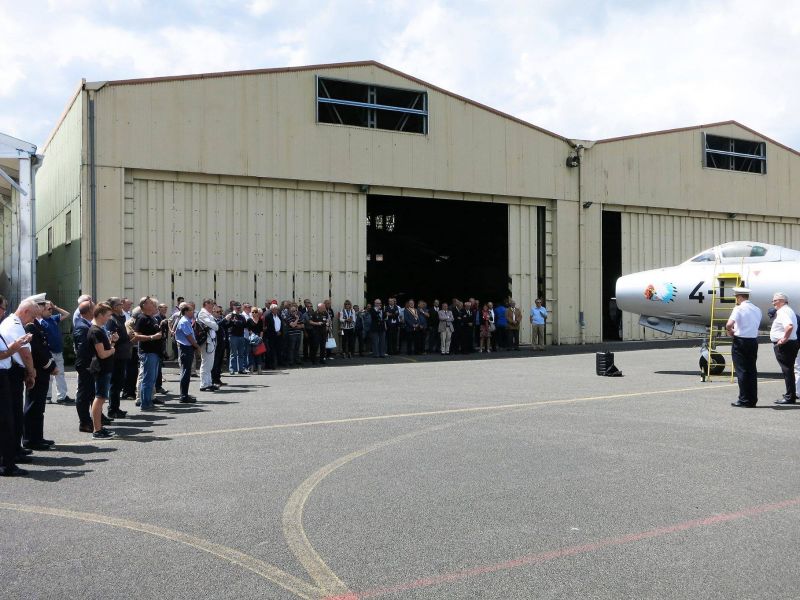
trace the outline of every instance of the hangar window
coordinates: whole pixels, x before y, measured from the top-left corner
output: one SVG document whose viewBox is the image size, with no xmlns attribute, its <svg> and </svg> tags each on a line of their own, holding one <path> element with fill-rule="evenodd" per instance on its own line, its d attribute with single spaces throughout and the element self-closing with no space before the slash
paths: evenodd
<svg viewBox="0 0 800 600">
<path fill-rule="evenodd" d="M 766 146 L 764 142 L 736 139 L 708 134 L 704 134 L 704 167 L 764 174 L 766 173 Z"/>
<path fill-rule="evenodd" d="M 428 121 L 427 92 L 386 87 L 354 82 L 317 77 L 317 122 L 328 123 L 378 129 L 426 134 Z"/>
</svg>

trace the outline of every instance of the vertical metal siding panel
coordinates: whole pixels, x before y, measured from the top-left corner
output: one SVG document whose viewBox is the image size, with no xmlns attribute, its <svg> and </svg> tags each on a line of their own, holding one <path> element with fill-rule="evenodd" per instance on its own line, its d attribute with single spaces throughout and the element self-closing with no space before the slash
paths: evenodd
<svg viewBox="0 0 800 600">
<path fill-rule="evenodd" d="M 512 286 L 515 285 L 520 272 L 520 213 L 521 207 L 516 205 L 509 205 L 508 235 L 508 247 L 509 273 L 512 278 Z"/>
<path fill-rule="evenodd" d="M 525 285 L 523 274 L 523 243 L 524 236 L 522 220 L 525 208 L 520 205 L 509 205 L 509 238 L 508 242 L 509 246 L 509 274 L 512 280 L 511 287 L 511 297 L 521 304 L 522 300 L 522 291 Z"/>
<path fill-rule="evenodd" d="M 324 192 L 318 191 L 309 192 L 312 200 L 311 204 L 312 220 L 311 242 L 313 247 L 312 252 L 312 262 L 311 269 L 312 273 L 316 273 L 315 279 L 317 287 L 314 294 L 319 298 L 322 293 L 322 288 L 320 283 L 322 270 L 323 272 L 328 261 L 324 255 L 326 242 L 325 236 L 327 231 L 325 203 Z"/>
<path fill-rule="evenodd" d="M 205 187 L 195 183 L 191 185 L 191 192 L 188 198 L 190 202 L 188 207 L 187 222 L 189 229 L 186 241 L 186 248 L 184 256 L 191 257 L 191 262 L 185 265 L 185 270 L 191 274 L 191 297 L 199 303 L 206 294 L 203 274 L 207 266 L 207 262 L 204 258 L 203 247 L 204 247 L 201 222 L 201 190 Z"/>
<path fill-rule="evenodd" d="M 343 267 L 346 272 L 351 273 L 358 271 L 358 264 L 356 257 L 358 250 L 358 194 L 349 193 L 345 195 L 344 219 L 343 228 L 344 238 L 343 242 L 344 262 Z M 354 291 L 348 292 L 354 296 L 358 302 L 358 299 Z M 348 283 L 348 289 L 353 289 L 349 287 L 351 283 Z"/>
<path fill-rule="evenodd" d="M 530 267 L 528 271 L 530 275 L 530 293 L 532 302 L 538 296 L 538 242 L 537 207 L 533 206 L 527 206 L 528 213 L 529 245 L 526 251 Z"/>
<path fill-rule="evenodd" d="M 555 262 L 554 257 L 553 230 L 553 226 L 554 210 L 552 206 L 548 206 L 545 211 L 545 249 L 546 253 L 545 264 L 546 271 L 545 276 L 546 296 L 554 303 L 553 308 L 557 308 L 557 300 L 555 297 L 555 279 L 554 266 Z"/>
<path fill-rule="evenodd" d="M 366 194 L 359 194 L 358 197 L 358 249 L 357 253 L 358 269 L 358 280 L 359 298 L 366 299 L 366 289 L 365 285 L 366 271 L 367 235 L 366 219 L 367 209 L 367 198 Z"/>
<path fill-rule="evenodd" d="M 329 250 L 328 254 L 329 260 L 327 267 L 328 275 L 330 278 L 329 292 L 331 299 L 338 305 L 342 300 L 341 296 L 342 290 L 338 279 L 338 275 L 341 270 L 341 261 L 339 228 L 341 224 L 341 206 L 339 200 L 339 194 L 326 192 L 326 204 L 328 212 L 328 228 L 327 243 Z"/>
<path fill-rule="evenodd" d="M 159 191 L 159 185 L 162 182 L 154 182 L 150 181 L 148 185 L 148 210 L 145 216 L 144 228 L 148 235 L 145 249 L 148 254 L 147 268 L 148 272 L 142 282 L 145 284 L 150 277 L 155 277 L 155 269 L 163 267 L 164 256 L 167 252 L 159 253 L 159 248 L 164 248 L 163 241 L 159 239 L 159 234 L 164 235 L 166 227 L 162 226 L 158 226 L 162 213 L 158 205 L 163 203 L 163 185 L 162 183 Z"/>
<path fill-rule="evenodd" d="M 331 272 L 332 267 L 331 262 L 331 255 L 333 250 L 332 237 L 332 217 L 331 196 L 329 192 L 321 192 L 322 212 L 322 219 L 321 238 L 322 242 L 321 255 L 321 269 L 323 273 L 323 279 L 327 279 L 327 274 Z M 324 295 L 327 297 L 328 291 L 328 287 L 326 283 Z"/>
<path fill-rule="evenodd" d="M 538 242 L 537 209 L 535 206 L 527 206 L 528 213 L 529 245 L 526 249 L 529 265 L 529 302 L 528 309 L 533 306 L 535 300 L 538 295 L 538 263 L 537 259 L 538 253 Z M 546 329 L 546 334 L 549 340 L 552 340 L 553 332 L 553 328 L 549 325 Z M 543 303 L 552 310 L 553 306 L 549 304 L 545 296 Z M 523 323 L 530 325 L 528 319 L 523 319 Z M 525 339 L 532 339 L 529 333 Z"/>
<path fill-rule="evenodd" d="M 308 213 L 308 202 L 295 190 L 288 190 L 287 196 L 295 208 L 295 236 L 294 240 L 295 272 L 295 292 L 299 299 L 304 299 L 308 297 L 309 291 L 308 266 L 308 245 L 307 240 L 309 224 Z"/>
<path fill-rule="evenodd" d="M 185 251 L 185 247 L 187 231 L 185 225 L 191 198 L 190 184 L 176 183 L 164 185 L 164 200 L 163 205 L 166 211 L 166 220 L 171 248 L 171 265 L 174 272 L 176 294 L 187 298 L 191 292 L 190 285 L 190 274 L 186 268 L 188 261 Z"/>
<path fill-rule="evenodd" d="M 313 191 L 307 191 L 303 194 L 308 197 L 309 212 L 308 219 L 309 226 L 308 231 L 307 245 L 308 251 L 308 271 L 311 272 L 321 270 L 321 249 L 322 213 L 321 193 Z"/>
<path fill-rule="evenodd" d="M 268 204 L 272 210 L 273 226 L 270 231 L 272 239 L 272 253 L 268 257 L 270 264 L 266 267 L 271 274 L 270 286 L 271 290 L 269 294 L 273 297 L 283 293 L 283 274 L 286 268 L 284 234 L 286 229 L 285 222 L 287 214 L 285 196 L 282 191 L 272 189 L 268 195 L 269 199 Z"/>
<path fill-rule="evenodd" d="M 295 245 L 296 229 L 296 206 L 287 190 L 277 190 L 273 193 L 280 193 L 281 196 L 286 206 L 285 221 L 285 238 L 282 245 L 285 258 L 285 266 L 288 278 L 288 284 L 291 285 L 291 275 L 295 272 L 297 264 L 296 259 Z"/>
<path fill-rule="evenodd" d="M 631 273 L 632 269 L 630 258 L 630 252 L 631 242 L 633 238 L 630 221 L 631 221 L 630 214 L 622 212 L 620 217 L 621 221 L 620 229 L 621 233 L 621 271 L 623 275 Z M 624 340 L 633 339 L 635 331 L 632 326 L 630 313 L 623 313 L 622 333 Z"/>
</svg>

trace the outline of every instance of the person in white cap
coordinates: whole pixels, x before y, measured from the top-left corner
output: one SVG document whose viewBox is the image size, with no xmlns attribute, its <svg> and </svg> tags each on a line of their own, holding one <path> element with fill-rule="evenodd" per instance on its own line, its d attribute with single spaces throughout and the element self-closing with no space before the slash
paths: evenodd
<svg viewBox="0 0 800 600">
<path fill-rule="evenodd" d="M 33 388 L 36 377 L 36 372 L 31 352 L 30 337 L 27 342 L 20 346 L 12 358 L 11 368 L 8 374 L 9 389 L 14 425 L 14 436 L 13 445 L 16 456 L 15 464 L 21 462 L 32 462 L 28 455 L 32 451 L 22 448 L 23 424 L 23 408 L 24 390 Z M 22 301 L 15 312 L 7 316 L 0 324 L 0 336 L 9 347 L 15 340 L 28 335 L 24 327 L 35 320 L 41 313 L 41 309 L 35 301 L 26 299 Z"/>
<path fill-rule="evenodd" d="M 788 297 L 782 292 L 776 292 L 773 296 L 772 302 L 776 312 L 770 333 L 770 338 L 772 342 L 775 355 L 784 377 L 785 383 L 785 393 L 782 398 L 775 401 L 776 404 L 795 404 L 797 399 L 794 366 L 798 354 L 797 321 L 796 313 L 788 306 Z"/>
<path fill-rule="evenodd" d="M 733 310 L 726 324 L 726 329 L 729 335 L 733 337 L 732 357 L 739 387 L 739 396 L 736 402 L 730 404 L 735 407 L 754 407 L 757 403 L 757 369 L 756 364 L 758 348 L 757 335 L 762 316 L 761 310 L 749 301 L 751 290 L 744 287 L 733 287 L 732 291 L 736 299 L 736 306 Z"/>
</svg>

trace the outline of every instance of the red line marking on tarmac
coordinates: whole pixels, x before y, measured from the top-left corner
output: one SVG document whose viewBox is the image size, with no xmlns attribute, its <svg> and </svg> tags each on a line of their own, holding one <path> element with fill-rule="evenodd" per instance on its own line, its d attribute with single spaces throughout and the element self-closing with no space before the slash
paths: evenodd
<svg viewBox="0 0 800 600">
<path fill-rule="evenodd" d="M 609 547 L 632 543 L 684 531 L 723 523 L 776 511 L 790 507 L 800 505 L 800 497 L 778 502 L 751 507 L 734 512 L 715 515 L 618 537 L 602 539 L 598 541 L 525 556 L 504 562 L 482 566 L 420 579 L 388 587 L 328 597 L 323 600 L 362 600 L 462 580 L 470 577 L 512 569 L 518 567 L 538 564 L 557 559 L 592 552 Z"/>
</svg>

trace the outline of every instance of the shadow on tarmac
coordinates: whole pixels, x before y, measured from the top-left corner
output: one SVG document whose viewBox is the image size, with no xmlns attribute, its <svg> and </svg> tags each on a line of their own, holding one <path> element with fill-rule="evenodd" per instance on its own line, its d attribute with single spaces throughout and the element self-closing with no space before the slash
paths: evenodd
<svg viewBox="0 0 800 600">
<path fill-rule="evenodd" d="M 75 467 L 82 467 L 90 463 L 96 463 L 107 462 L 109 458 L 95 458 L 86 460 L 73 456 L 51 456 L 37 453 L 29 466 L 34 468 L 28 469 L 29 473 L 27 477 L 34 480 L 52 483 L 67 479 L 75 478 L 83 476 L 87 473 L 93 472 L 93 469 L 79 469 Z M 104 449 L 96 448 L 91 452 L 97 452 L 110 451 L 115 449 Z M 57 467 L 44 470 L 37 470 L 36 467 Z"/>
<path fill-rule="evenodd" d="M 94 471 L 91 469 L 87 469 L 70 471 L 66 471 L 58 469 L 54 469 L 43 471 L 39 471 L 30 469 L 26 478 L 44 482 L 52 483 L 60 481 L 63 479 L 68 479 L 80 477 Z"/>
<path fill-rule="evenodd" d="M 91 445 L 71 446 L 60 447 L 56 444 L 55 450 L 62 453 L 85 454 L 92 454 L 116 452 L 117 448 L 112 447 Z"/>
<path fill-rule="evenodd" d="M 203 405 L 222 405 L 239 404 L 239 402 L 230 401 L 222 400 L 203 400 L 198 402 Z"/>
</svg>

